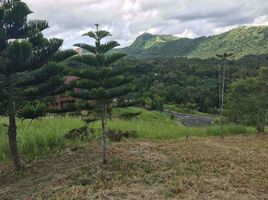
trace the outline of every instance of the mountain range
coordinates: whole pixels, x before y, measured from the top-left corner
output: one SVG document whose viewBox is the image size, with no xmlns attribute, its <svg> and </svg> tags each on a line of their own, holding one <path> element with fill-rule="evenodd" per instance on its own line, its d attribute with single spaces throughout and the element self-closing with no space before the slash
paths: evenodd
<svg viewBox="0 0 268 200">
<path fill-rule="evenodd" d="M 207 37 L 201 37 L 192 39 L 190 38 L 181 38 L 171 35 L 154 35 L 149 33 L 145 33 L 141 35 L 129 46 L 115 50 L 118 52 L 122 52 L 127 53 L 129 57 L 136 58 L 143 58 L 166 57 L 176 57 L 199 58 L 204 59 L 216 57 L 217 54 L 221 54 L 226 52 L 230 52 L 234 53 L 235 60 L 248 55 L 253 55 L 268 54 L 268 26 L 243 26 L 218 35 L 211 36 Z"/>
</svg>

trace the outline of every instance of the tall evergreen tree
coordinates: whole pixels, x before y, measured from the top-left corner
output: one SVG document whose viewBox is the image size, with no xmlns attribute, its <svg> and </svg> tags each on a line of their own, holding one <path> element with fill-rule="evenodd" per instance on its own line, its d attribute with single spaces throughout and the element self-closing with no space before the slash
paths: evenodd
<svg viewBox="0 0 268 200">
<path fill-rule="evenodd" d="M 0 8 L 0 72 L 1 88 L 4 94 L 6 95 L 4 99 L 7 106 L 7 110 L 9 121 L 8 133 L 10 152 L 16 170 L 20 170 L 22 168 L 22 164 L 17 143 L 16 112 L 16 102 L 24 100 L 34 100 L 55 93 L 54 86 L 62 83 L 63 79 L 59 78 L 59 74 L 62 74 L 63 68 L 54 63 L 46 64 L 50 61 L 59 61 L 69 56 L 71 51 L 63 52 L 58 52 L 61 46 L 63 41 L 59 39 L 47 39 L 43 37 L 42 31 L 48 28 L 48 22 L 41 20 L 27 20 L 28 15 L 32 13 L 26 4 L 18 0 L 14 0 L 12 1 L 4 1 Z M 43 71 L 50 72 L 44 75 Z"/>
<path fill-rule="evenodd" d="M 96 26 L 97 30 L 95 32 L 91 31 L 83 35 L 94 39 L 95 43 L 95 47 L 89 44 L 75 44 L 74 46 L 81 48 L 88 53 L 74 57 L 74 61 L 80 64 L 74 67 L 70 74 L 79 77 L 79 79 L 72 83 L 73 87 L 81 89 L 79 93 L 73 93 L 72 96 L 88 101 L 92 101 L 96 102 L 97 109 L 100 115 L 102 126 L 102 141 L 103 163 L 107 164 L 107 157 L 106 153 L 107 149 L 107 139 L 108 127 L 107 123 L 108 115 L 108 110 L 112 103 L 119 98 L 124 96 L 132 90 L 133 86 L 131 77 L 125 74 L 130 70 L 129 66 L 122 66 L 116 65 L 116 62 L 127 55 L 120 53 L 110 53 L 110 51 L 120 45 L 116 42 L 112 41 L 105 43 L 100 43 L 103 39 L 111 35 L 110 33 L 104 30 L 98 30 L 98 23 Z"/>
</svg>

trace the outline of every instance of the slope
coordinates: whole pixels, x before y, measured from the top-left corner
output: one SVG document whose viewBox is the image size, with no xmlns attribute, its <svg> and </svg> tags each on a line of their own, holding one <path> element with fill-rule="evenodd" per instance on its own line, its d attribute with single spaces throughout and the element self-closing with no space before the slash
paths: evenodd
<svg viewBox="0 0 268 200">
<path fill-rule="evenodd" d="M 174 36 L 168 35 L 153 35 L 148 33 L 144 33 L 135 40 L 133 44 L 127 47 L 120 49 L 115 50 L 117 51 L 127 53 L 129 57 L 138 58 L 167 57 L 177 57 L 200 58 L 205 59 L 214 57 L 218 54 L 225 52 L 232 52 L 235 54 L 235 58 L 238 59 L 248 55 L 259 55 L 264 54 L 268 52 L 268 26 L 243 26 L 221 34 L 208 37 L 202 37 L 193 39 L 185 38 L 178 38 Z"/>
</svg>

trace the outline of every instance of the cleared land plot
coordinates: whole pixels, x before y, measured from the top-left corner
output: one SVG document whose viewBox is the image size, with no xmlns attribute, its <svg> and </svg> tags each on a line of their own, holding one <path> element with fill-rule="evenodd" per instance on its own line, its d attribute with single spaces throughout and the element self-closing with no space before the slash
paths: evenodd
<svg viewBox="0 0 268 200">
<path fill-rule="evenodd" d="M 187 141 L 177 140 L 161 141 L 139 140 L 129 140 L 113 144 L 110 148 L 110 157 L 108 166 L 101 166 L 100 147 L 98 143 L 90 143 L 75 148 L 71 147 L 48 157 L 31 163 L 22 174 L 15 175 L 11 172 L 5 172 L 0 175 L 0 199 L 81 199 L 198 199 L 268 199 L 268 136 L 252 136 L 238 137 L 228 137 L 223 140 L 215 138 L 198 138 Z"/>
</svg>

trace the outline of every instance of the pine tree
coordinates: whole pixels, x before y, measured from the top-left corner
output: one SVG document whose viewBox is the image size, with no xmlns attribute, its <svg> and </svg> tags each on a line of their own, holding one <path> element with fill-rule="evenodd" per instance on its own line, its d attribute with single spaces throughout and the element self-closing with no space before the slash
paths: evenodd
<svg viewBox="0 0 268 200">
<path fill-rule="evenodd" d="M 48 28 L 48 22 L 41 20 L 27 20 L 28 15 L 32 13 L 26 4 L 18 0 L 14 0 L 12 1 L 4 1 L 0 8 L 0 71 L 1 89 L 5 95 L 4 102 L 7 106 L 7 110 L 9 121 L 8 133 L 10 154 L 14 164 L 15 170 L 19 171 L 22 167 L 22 164 L 18 149 L 17 140 L 16 115 L 16 103 L 22 101 L 28 100 L 33 101 L 56 92 L 55 87 L 63 82 L 63 78 L 59 78 L 63 72 L 63 68 L 58 66 L 56 62 L 64 59 L 70 55 L 70 51 L 64 52 L 59 51 L 63 41 L 59 39 L 49 39 L 44 38 L 42 31 Z M 55 61 L 55 62 L 49 63 L 51 61 Z M 44 74 L 45 71 L 49 73 Z"/>
<path fill-rule="evenodd" d="M 100 115 L 102 127 L 102 143 L 103 163 L 107 164 L 107 157 L 106 153 L 107 149 L 107 139 L 108 127 L 107 123 L 108 119 L 108 110 L 113 102 L 129 93 L 133 88 L 132 77 L 125 75 L 130 70 L 129 66 L 122 66 L 116 65 L 116 62 L 127 55 L 120 53 L 110 53 L 110 51 L 119 45 L 116 41 L 111 41 L 104 44 L 100 41 L 112 34 L 104 30 L 99 30 L 97 24 L 96 26 L 97 30 L 95 32 L 91 31 L 83 35 L 95 39 L 95 46 L 87 44 L 75 44 L 74 46 L 81 48 L 88 53 L 74 57 L 73 61 L 80 64 L 73 68 L 70 74 L 79 77 L 79 79 L 71 84 L 75 88 L 79 88 L 81 92 L 72 94 L 74 97 L 88 101 L 92 101 L 96 103 L 97 109 Z"/>
</svg>

